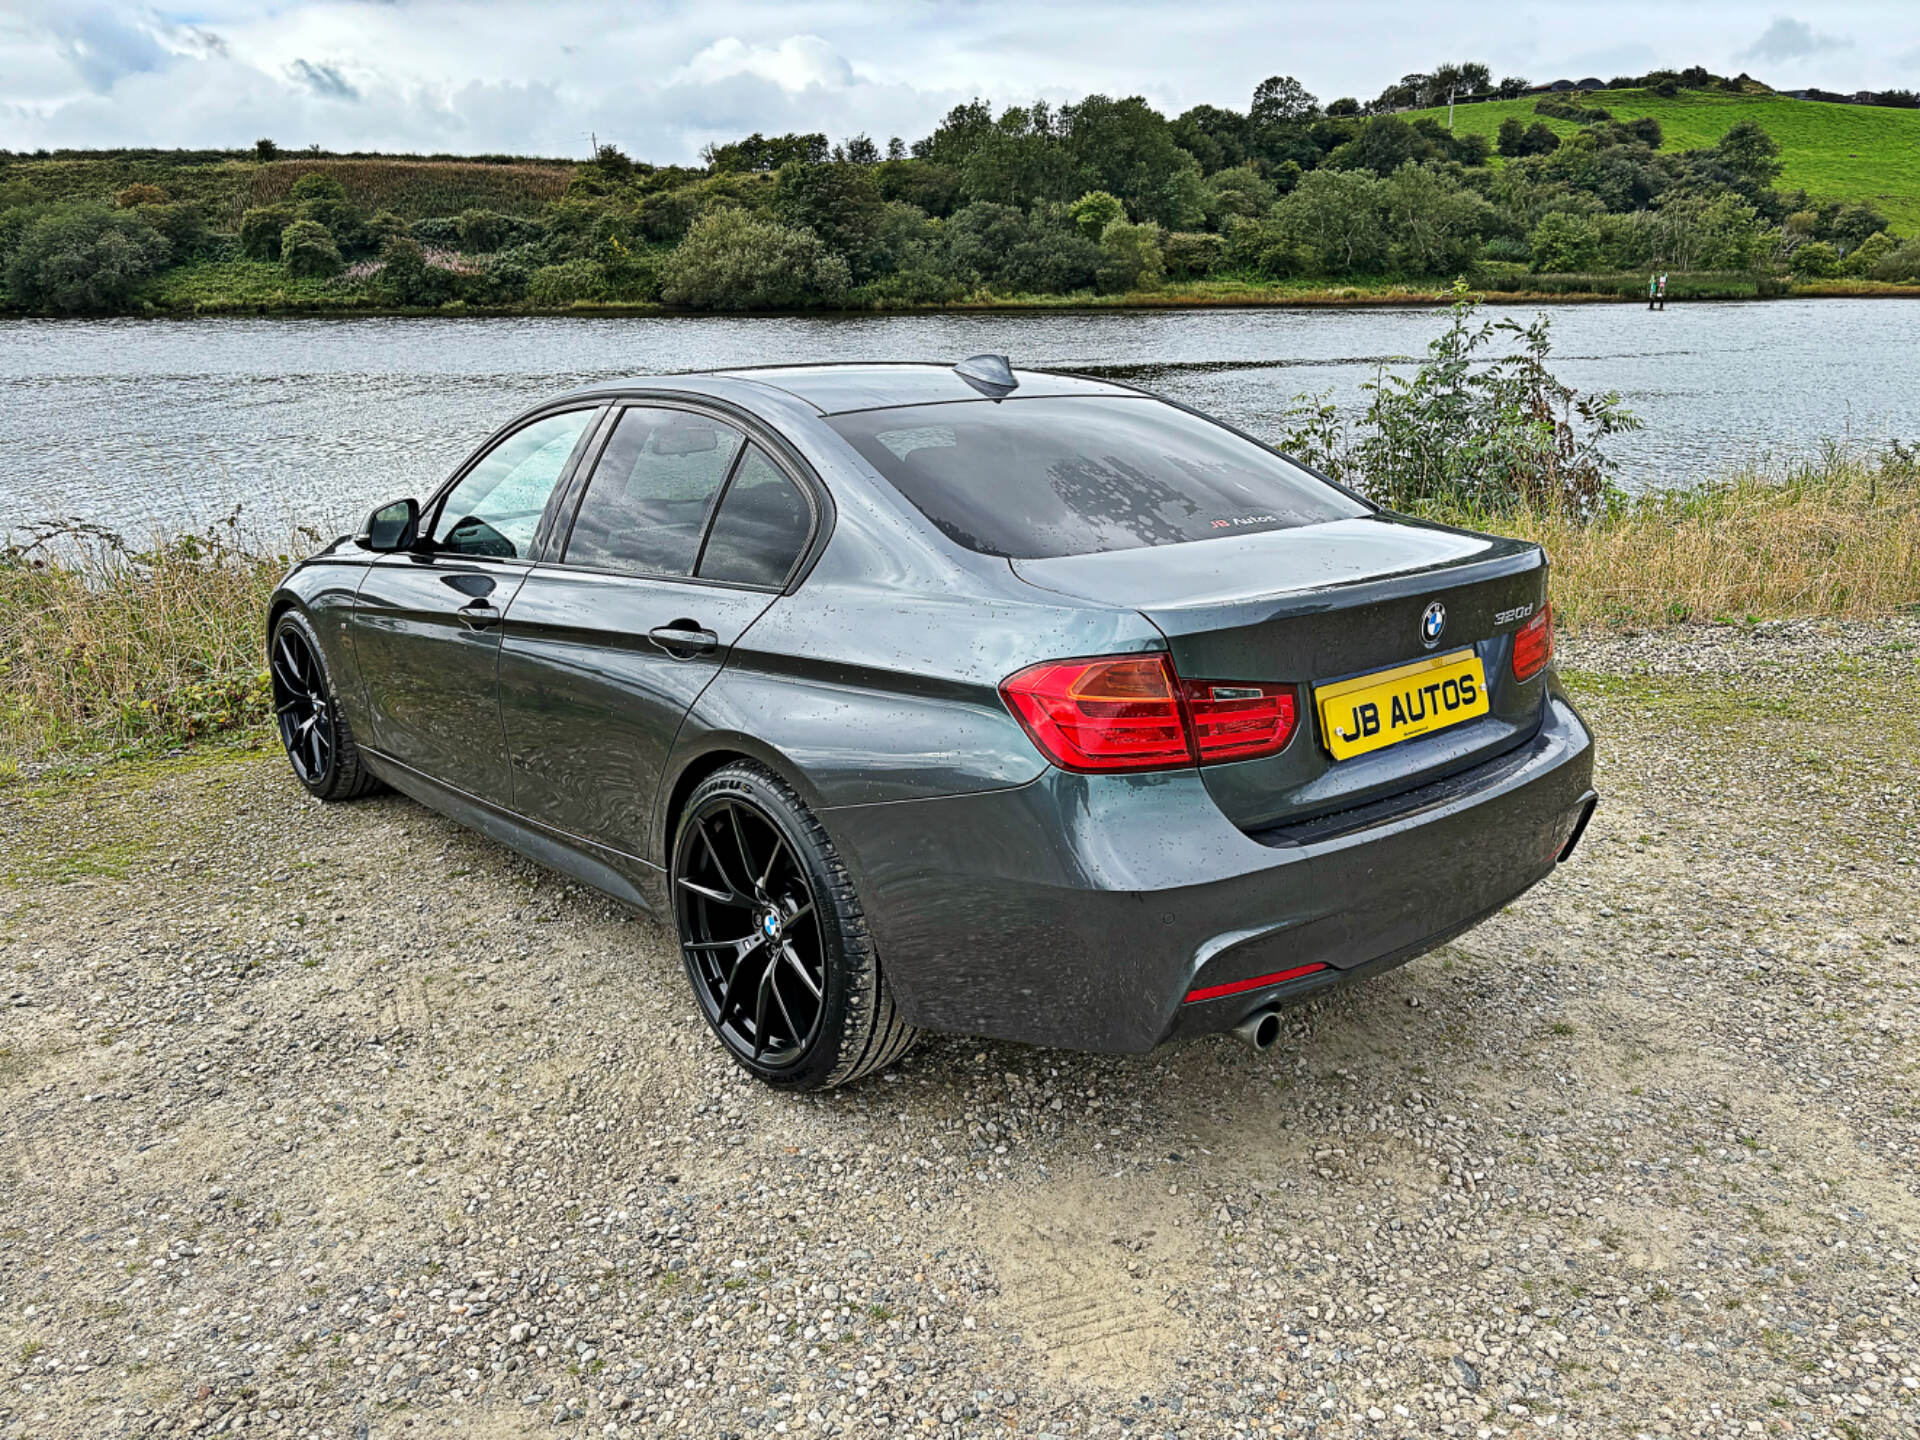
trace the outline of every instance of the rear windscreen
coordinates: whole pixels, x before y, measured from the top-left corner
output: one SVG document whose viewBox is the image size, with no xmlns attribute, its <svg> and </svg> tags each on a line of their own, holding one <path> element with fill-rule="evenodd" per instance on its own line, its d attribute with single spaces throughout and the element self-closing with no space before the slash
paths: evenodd
<svg viewBox="0 0 1920 1440">
<path fill-rule="evenodd" d="M 1021 560 L 1155 546 L 1367 515 L 1366 507 L 1273 452 L 1212 422 L 1148 397 L 1085 397 L 949 403 L 827 416 L 829 424 L 933 523 L 959 544 L 981 553 Z"/>
</svg>

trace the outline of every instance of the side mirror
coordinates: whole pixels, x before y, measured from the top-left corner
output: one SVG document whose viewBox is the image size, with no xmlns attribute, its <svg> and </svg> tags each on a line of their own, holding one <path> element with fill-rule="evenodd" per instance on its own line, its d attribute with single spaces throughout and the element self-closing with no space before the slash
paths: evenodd
<svg viewBox="0 0 1920 1440">
<path fill-rule="evenodd" d="M 379 553 L 403 551 L 413 548 L 418 541 L 419 507 L 416 500 L 409 498 L 388 503 L 374 510 L 355 541 L 360 547 Z"/>
</svg>

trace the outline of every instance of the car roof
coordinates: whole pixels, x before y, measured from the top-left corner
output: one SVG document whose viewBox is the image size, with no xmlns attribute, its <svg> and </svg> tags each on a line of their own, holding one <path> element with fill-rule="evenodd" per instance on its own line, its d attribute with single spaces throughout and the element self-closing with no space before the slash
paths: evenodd
<svg viewBox="0 0 1920 1440">
<path fill-rule="evenodd" d="M 739 397 L 742 388 L 769 390 L 802 402 L 824 415 L 893 407 L 988 399 L 946 365 L 916 362 L 860 362 L 751 367 L 644 377 L 593 385 L 590 394 L 609 394 L 629 390 L 673 390 L 722 398 Z M 1017 368 L 1015 398 L 1140 395 L 1134 388 L 1086 377 Z"/>
</svg>

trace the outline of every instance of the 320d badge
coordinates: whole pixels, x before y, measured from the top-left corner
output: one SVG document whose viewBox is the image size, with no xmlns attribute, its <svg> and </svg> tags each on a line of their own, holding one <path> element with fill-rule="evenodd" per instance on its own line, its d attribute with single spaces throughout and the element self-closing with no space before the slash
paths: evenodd
<svg viewBox="0 0 1920 1440">
<path fill-rule="evenodd" d="M 1278 1006 L 1414 958 L 1508 903 L 1569 856 L 1593 808 L 1591 736 L 1554 677 L 1546 558 L 1537 546 L 1391 515 L 1219 421 L 1121 384 L 1012 368 L 999 356 L 958 364 L 795 366 L 617 381 L 557 398 L 510 420 L 425 500 L 398 499 L 291 572 L 270 600 L 268 652 L 280 728 L 297 780 L 321 800 L 346 800 L 385 783 L 672 926 L 695 1004 L 736 1063 L 772 1084 L 803 1089 L 839 1084 L 889 1064 L 926 1028 L 1099 1050 L 1144 1050 L 1175 1037 L 1232 1030 L 1262 1049 L 1276 1038 Z"/>
</svg>

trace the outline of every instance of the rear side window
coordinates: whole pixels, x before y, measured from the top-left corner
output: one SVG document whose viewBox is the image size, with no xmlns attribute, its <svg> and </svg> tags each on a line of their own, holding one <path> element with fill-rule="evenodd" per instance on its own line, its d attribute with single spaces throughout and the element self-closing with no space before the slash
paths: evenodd
<svg viewBox="0 0 1920 1440">
<path fill-rule="evenodd" d="M 1288 528 L 1368 514 L 1366 507 L 1266 448 L 1184 410 L 1143 397 L 1084 397 L 968 402 L 877 410 L 827 417 L 830 425 L 934 524 L 956 542 L 979 553 L 1030 559 L 1166 545 L 1239 533 Z"/>
<path fill-rule="evenodd" d="M 632 407 L 624 410 L 592 473 L 566 547 L 565 563 L 642 575 L 684 577 L 692 574 L 709 512 L 744 441 L 741 431 L 705 416 L 667 409 Z"/>
<path fill-rule="evenodd" d="M 698 567 L 699 577 L 727 583 L 776 587 L 783 585 L 805 546 L 812 528 L 811 508 L 799 488 L 756 447 L 750 444 L 721 502 Z"/>
</svg>

